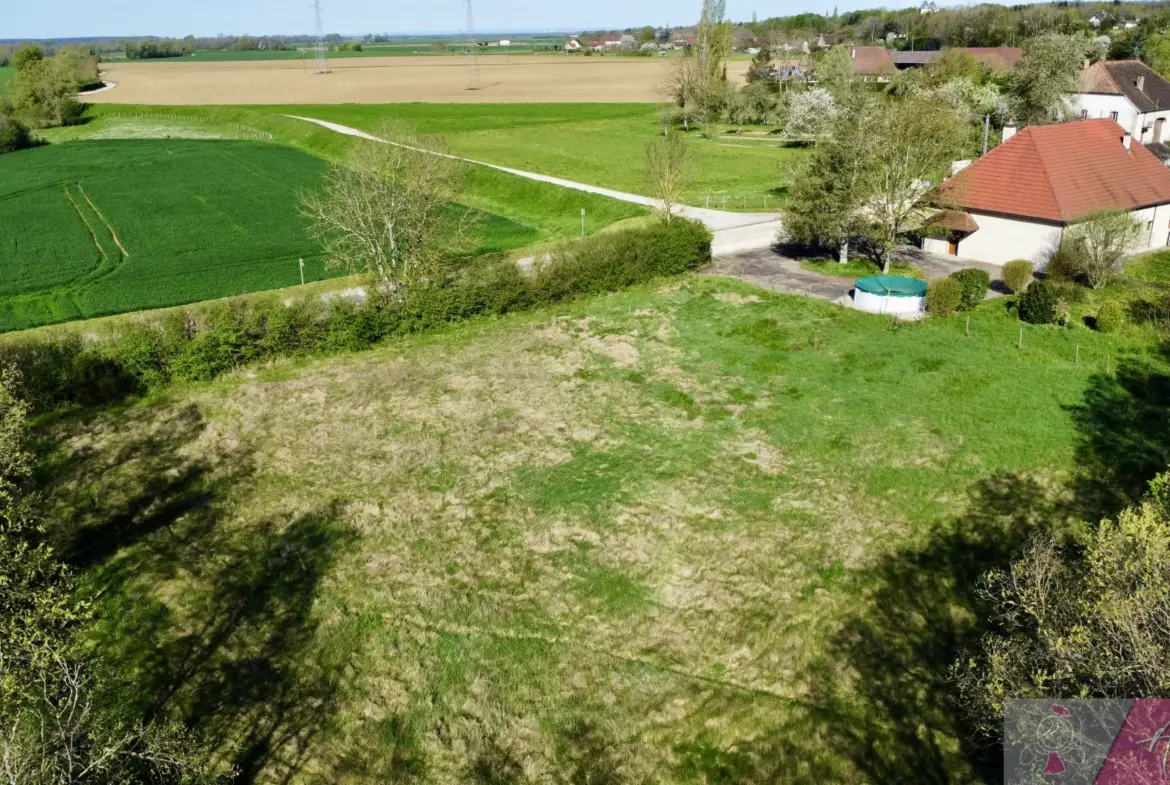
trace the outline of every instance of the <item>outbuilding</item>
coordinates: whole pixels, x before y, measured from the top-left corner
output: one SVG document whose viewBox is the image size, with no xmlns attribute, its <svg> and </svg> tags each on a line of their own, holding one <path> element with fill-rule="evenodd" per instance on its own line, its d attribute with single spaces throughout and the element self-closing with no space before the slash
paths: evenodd
<svg viewBox="0 0 1170 785">
<path fill-rule="evenodd" d="M 943 183 L 933 192 L 932 200 L 941 210 L 931 221 L 922 248 L 930 252 L 1000 265 L 1015 259 L 1029 259 L 1042 269 L 1069 225 L 1101 210 L 1128 210 L 1144 226 L 1141 248 L 1165 247 L 1170 237 L 1170 170 L 1112 119 L 1095 119 L 1026 128 Z"/>
</svg>

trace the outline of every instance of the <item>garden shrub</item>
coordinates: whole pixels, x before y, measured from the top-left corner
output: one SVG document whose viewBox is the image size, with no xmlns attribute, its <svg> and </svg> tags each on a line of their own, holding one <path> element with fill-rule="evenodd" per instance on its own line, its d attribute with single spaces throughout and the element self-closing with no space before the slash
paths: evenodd
<svg viewBox="0 0 1170 785">
<path fill-rule="evenodd" d="M 1019 298 L 1017 305 L 1018 315 L 1021 320 L 1034 324 L 1054 324 L 1057 317 L 1057 305 L 1059 298 L 1056 287 L 1049 280 L 1038 280 L 1029 286 Z"/>
<path fill-rule="evenodd" d="M 947 278 L 934 281 L 930 284 L 926 294 L 926 306 L 928 312 L 939 316 L 951 314 L 959 308 L 962 302 L 963 292 L 961 284 L 953 278 Z"/>
<path fill-rule="evenodd" d="M 1048 278 L 1055 281 L 1075 282 L 1079 280 L 1080 276 L 1078 261 L 1071 249 L 1063 248 L 1054 251 L 1049 260 L 1045 271 Z"/>
<path fill-rule="evenodd" d="M 1097 330 L 1103 333 L 1114 333 L 1123 327 L 1125 322 L 1125 314 L 1121 304 L 1116 300 L 1107 300 L 1100 305 L 1096 318 L 1095 325 Z"/>
<path fill-rule="evenodd" d="M 988 273 L 982 270 L 973 268 L 966 268 L 952 273 L 949 277 L 957 282 L 961 289 L 959 310 L 972 310 L 985 299 L 990 283 L 990 277 Z"/>
<path fill-rule="evenodd" d="M 1004 264 L 1001 272 L 1004 283 L 1012 293 L 1019 294 L 1025 290 L 1032 279 L 1034 267 L 1031 261 L 1020 259 Z"/>
<path fill-rule="evenodd" d="M 406 285 L 389 294 L 371 293 L 362 304 L 339 297 L 329 304 L 316 297 L 287 303 L 273 296 L 257 296 L 227 304 L 213 303 L 127 321 L 99 341 L 87 341 L 73 333 L 53 332 L 32 338 L 11 341 L 0 346 L 0 365 L 12 365 L 21 372 L 25 397 L 38 412 L 70 405 L 94 405 L 179 381 L 205 381 L 259 359 L 366 348 L 390 336 L 417 332 L 480 315 L 497 315 L 582 296 L 601 293 L 695 269 L 710 260 L 711 233 L 701 224 L 678 220 L 598 236 L 560 248 L 532 276 L 524 276 L 512 262 L 498 258 L 476 261 L 445 278 Z"/>
</svg>

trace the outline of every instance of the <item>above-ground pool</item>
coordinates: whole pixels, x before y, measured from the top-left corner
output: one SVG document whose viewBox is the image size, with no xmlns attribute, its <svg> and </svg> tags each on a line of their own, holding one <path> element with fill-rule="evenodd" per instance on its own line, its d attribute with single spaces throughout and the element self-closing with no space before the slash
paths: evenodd
<svg viewBox="0 0 1170 785">
<path fill-rule="evenodd" d="M 925 295 L 927 288 L 926 282 L 917 279 L 897 276 L 873 276 L 857 280 L 854 295 L 854 306 L 860 310 L 878 314 L 889 314 L 907 316 L 920 314 L 924 311 Z"/>
</svg>

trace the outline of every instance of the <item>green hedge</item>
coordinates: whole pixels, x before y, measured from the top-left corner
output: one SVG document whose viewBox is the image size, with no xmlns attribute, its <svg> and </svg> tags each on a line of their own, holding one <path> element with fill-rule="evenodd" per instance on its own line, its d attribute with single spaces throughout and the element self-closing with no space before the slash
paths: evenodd
<svg viewBox="0 0 1170 785">
<path fill-rule="evenodd" d="M 101 404 L 177 381 L 205 381 L 260 359 L 361 350 L 390 337 L 404 335 L 479 316 L 504 314 L 581 297 L 616 291 L 635 284 L 696 269 L 710 260 L 712 235 L 703 225 L 679 219 L 642 228 L 618 231 L 560 246 L 528 276 L 509 260 L 478 261 L 446 280 L 408 285 L 387 296 L 369 296 L 364 304 L 339 298 L 328 304 L 316 297 L 287 303 L 271 297 L 210 304 L 125 322 L 110 335 L 94 342 L 72 333 L 58 332 L 0 344 L 0 362 L 20 369 L 28 400 L 37 411 Z"/>
</svg>

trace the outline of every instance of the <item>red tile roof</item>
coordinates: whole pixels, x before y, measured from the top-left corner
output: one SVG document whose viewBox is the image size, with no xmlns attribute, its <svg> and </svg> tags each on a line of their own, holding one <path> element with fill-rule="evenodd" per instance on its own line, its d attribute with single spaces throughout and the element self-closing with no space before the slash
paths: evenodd
<svg viewBox="0 0 1170 785">
<path fill-rule="evenodd" d="M 1023 53 L 1023 48 L 1003 46 L 1005 47 L 957 47 L 956 50 L 968 54 L 988 69 L 996 71 L 1004 71 L 1013 69 Z"/>
<path fill-rule="evenodd" d="M 853 69 L 856 74 L 867 76 L 892 76 L 897 73 L 897 69 L 889 50 L 883 46 L 858 46 L 851 49 Z"/>
<path fill-rule="evenodd" d="M 1074 221 L 1100 209 L 1132 209 L 1170 202 L 1170 170 L 1136 140 L 1127 151 L 1121 142 L 1125 132 L 1113 119 L 1094 119 L 1027 128 L 942 184 L 934 199 L 942 206 L 1033 218 L 1061 223 Z"/>
</svg>

